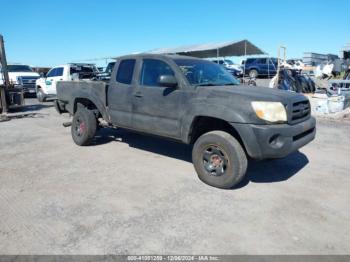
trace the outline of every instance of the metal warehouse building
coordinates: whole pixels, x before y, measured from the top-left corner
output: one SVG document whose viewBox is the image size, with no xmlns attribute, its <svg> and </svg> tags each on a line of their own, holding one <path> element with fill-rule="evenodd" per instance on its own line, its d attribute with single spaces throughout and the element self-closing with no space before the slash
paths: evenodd
<svg viewBox="0 0 350 262">
<path fill-rule="evenodd" d="M 336 55 L 332 54 L 322 54 L 310 52 L 304 52 L 303 59 L 303 63 L 307 65 L 310 65 L 315 66 L 331 60 L 334 60 L 340 58 Z"/>
</svg>

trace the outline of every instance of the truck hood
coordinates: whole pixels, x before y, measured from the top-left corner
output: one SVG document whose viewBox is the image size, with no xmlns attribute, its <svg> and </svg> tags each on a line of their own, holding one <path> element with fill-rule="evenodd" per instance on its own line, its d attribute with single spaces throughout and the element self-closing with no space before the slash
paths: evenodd
<svg viewBox="0 0 350 262">
<path fill-rule="evenodd" d="M 192 103 L 197 103 L 203 110 L 203 106 L 206 110 L 210 109 L 211 116 L 221 118 L 230 122 L 260 124 L 266 124 L 267 122 L 258 118 L 253 110 L 251 103 L 253 101 L 262 101 L 281 102 L 286 108 L 288 116 L 290 114 L 290 110 L 293 106 L 294 103 L 307 100 L 305 96 L 297 93 L 263 87 L 254 87 L 246 85 L 236 85 L 234 86 L 217 86 L 197 87 L 197 95 L 195 101 Z"/>
<path fill-rule="evenodd" d="M 16 78 L 20 76 L 23 77 L 31 76 L 34 77 L 40 77 L 40 76 L 38 73 L 34 72 L 9 72 L 9 76 L 10 80 L 15 81 L 18 79 Z"/>
<path fill-rule="evenodd" d="M 217 98 L 221 98 L 223 102 L 226 100 L 236 99 L 240 98 L 240 102 L 247 101 L 245 102 L 258 101 L 270 101 L 281 102 L 285 104 L 292 100 L 303 100 L 306 98 L 302 95 L 297 93 L 276 89 L 265 87 L 258 87 L 243 85 L 236 85 L 232 86 L 207 86 L 197 87 L 200 96 L 204 96 L 209 99 Z"/>
</svg>

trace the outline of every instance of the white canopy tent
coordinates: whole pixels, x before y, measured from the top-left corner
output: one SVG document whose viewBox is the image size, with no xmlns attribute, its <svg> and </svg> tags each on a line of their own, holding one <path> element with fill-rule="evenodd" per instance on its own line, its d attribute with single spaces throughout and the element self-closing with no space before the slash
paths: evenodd
<svg viewBox="0 0 350 262">
<path fill-rule="evenodd" d="M 227 42 L 215 43 L 204 44 L 183 46 L 175 48 L 163 48 L 152 50 L 146 53 L 159 54 L 176 54 L 196 57 L 201 58 L 223 57 L 238 56 L 256 55 L 267 54 L 259 48 L 247 40 L 243 40 L 239 41 L 231 41 Z"/>
</svg>

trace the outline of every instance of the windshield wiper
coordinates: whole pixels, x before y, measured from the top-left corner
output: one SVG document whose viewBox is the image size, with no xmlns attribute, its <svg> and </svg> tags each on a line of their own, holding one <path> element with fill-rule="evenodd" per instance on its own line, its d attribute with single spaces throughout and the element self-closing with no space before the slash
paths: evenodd
<svg viewBox="0 0 350 262">
<path fill-rule="evenodd" d="M 236 85 L 238 84 L 236 83 L 235 83 L 231 82 L 233 83 L 227 83 L 221 85 L 223 86 Z"/>
<path fill-rule="evenodd" d="M 238 84 L 233 82 L 229 83 L 213 83 L 209 82 L 207 83 L 203 83 L 195 85 L 198 86 L 227 86 L 232 85 L 236 85 Z"/>
</svg>

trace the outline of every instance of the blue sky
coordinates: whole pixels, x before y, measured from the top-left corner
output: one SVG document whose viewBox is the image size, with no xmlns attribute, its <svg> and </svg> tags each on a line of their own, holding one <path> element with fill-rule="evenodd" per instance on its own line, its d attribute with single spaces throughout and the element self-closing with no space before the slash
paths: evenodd
<svg viewBox="0 0 350 262">
<path fill-rule="evenodd" d="M 231 0 L 124 0 L 77 1 L 71 0 L 50 1 L 0 0 L 1 15 L 0 32 L 5 38 L 8 61 L 26 63 L 33 65 L 49 66 L 86 59 L 120 55 L 163 47 L 174 47 L 182 45 L 248 39 L 271 55 L 276 57 L 277 47 L 281 44 L 287 46 L 287 57 L 302 57 L 302 52 L 309 51 L 338 54 L 341 47 L 350 41 L 350 21 L 349 16 L 350 0 L 342 0 L 325 1 L 319 0 L 269 0 L 262 1 L 254 0 L 245 1 Z"/>
</svg>

